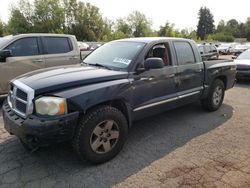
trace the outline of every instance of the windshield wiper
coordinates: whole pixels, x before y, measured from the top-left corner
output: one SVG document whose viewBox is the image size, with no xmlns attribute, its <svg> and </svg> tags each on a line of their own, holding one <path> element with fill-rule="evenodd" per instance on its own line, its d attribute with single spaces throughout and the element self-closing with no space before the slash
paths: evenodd
<svg viewBox="0 0 250 188">
<path fill-rule="evenodd" d="M 96 63 L 94 64 L 87 64 L 90 65 L 100 67 L 107 68 L 105 69 L 112 70 L 111 68 L 102 64 Z"/>
<path fill-rule="evenodd" d="M 89 64 L 83 61 L 81 61 L 81 64 L 89 65 Z"/>
</svg>

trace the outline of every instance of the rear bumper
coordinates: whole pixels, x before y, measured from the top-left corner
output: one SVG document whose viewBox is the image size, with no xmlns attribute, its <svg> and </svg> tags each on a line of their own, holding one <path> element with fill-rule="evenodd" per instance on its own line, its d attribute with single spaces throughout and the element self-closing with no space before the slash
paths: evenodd
<svg viewBox="0 0 250 188">
<path fill-rule="evenodd" d="M 25 143 L 32 146 L 41 146 L 64 141 L 72 139 L 73 133 L 78 121 L 79 112 L 76 112 L 65 115 L 56 117 L 43 118 L 32 115 L 25 119 L 18 116 L 10 109 L 9 105 L 5 102 L 2 108 L 3 113 L 4 127 L 9 133 L 14 135 L 18 137 Z"/>
</svg>

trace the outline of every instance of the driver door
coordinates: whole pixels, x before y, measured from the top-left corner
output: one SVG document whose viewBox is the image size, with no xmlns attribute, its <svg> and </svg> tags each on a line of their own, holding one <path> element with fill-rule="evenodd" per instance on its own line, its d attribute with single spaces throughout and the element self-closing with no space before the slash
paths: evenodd
<svg viewBox="0 0 250 188">
<path fill-rule="evenodd" d="M 41 55 L 39 46 L 38 39 L 37 37 L 29 37 L 25 38 L 22 38 L 15 41 L 5 48 L 4 50 L 11 50 L 13 56 L 11 57 L 6 58 L 6 61 L 0 63 L 0 94 L 4 94 L 8 92 L 8 83 L 13 79 L 16 77 L 28 72 L 38 69 L 43 68 L 45 68 L 45 64 L 44 60 L 43 55 Z"/>
<path fill-rule="evenodd" d="M 136 75 L 133 82 L 134 88 L 133 104 L 134 104 L 133 110 L 135 115 L 133 119 L 140 119 L 157 113 L 169 109 L 175 103 L 175 99 L 177 96 L 177 92 L 176 79 L 175 75 L 177 71 L 176 67 L 172 65 L 170 54 L 170 50 L 168 44 L 162 44 L 162 43 L 153 46 L 148 53 L 145 59 L 147 58 L 154 57 L 162 58 L 165 65 L 163 68 L 157 69 L 153 69 L 144 71 Z M 166 57 L 161 57 L 160 53 L 153 53 L 154 49 L 159 48 L 157 47 L 165 48 L 165 54 L 161 54 Z"/>
</svg>

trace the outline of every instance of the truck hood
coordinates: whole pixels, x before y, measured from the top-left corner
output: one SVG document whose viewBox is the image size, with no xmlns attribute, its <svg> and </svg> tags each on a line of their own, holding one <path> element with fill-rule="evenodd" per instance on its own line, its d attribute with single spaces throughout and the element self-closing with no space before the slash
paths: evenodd
<svg viewBox="0 0 250 188">
<path fill-rule="evenodd" d="M 110 70 L 93 66 L 78 65 L 70 66 L 63 66 L 44 69 L 39 70 L 28 73 L 16 78 L 17 79 L 35 90 L 36 95 L 50 92 L 58 90 L 62 90 L 68 88 L 91 84 L 120 79 L 124 79 L 128 77 L 128 72 Z"/>
</svg>

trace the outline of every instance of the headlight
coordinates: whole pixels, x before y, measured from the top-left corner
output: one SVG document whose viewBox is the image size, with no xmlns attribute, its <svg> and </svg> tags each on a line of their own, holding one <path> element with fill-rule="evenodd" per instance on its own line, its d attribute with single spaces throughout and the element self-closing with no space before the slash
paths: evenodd
<svg viewBox="0 0 250 188">
<path fill-rule="evenodd" d="M 57 97 L 41 97 L 35 101 L 36 112 L 39 114 L 44 115 L 48 115 L 52 116 L 57 115 L 62 115 L 67 113 L 67 106 L 66 99 Z"/>
</svg>

